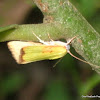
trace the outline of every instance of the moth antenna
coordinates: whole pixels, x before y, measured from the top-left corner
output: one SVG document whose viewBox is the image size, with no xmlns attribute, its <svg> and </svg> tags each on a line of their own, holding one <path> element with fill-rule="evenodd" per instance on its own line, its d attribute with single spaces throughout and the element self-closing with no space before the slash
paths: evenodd
<svg viewBox="0 0 100 100">
<path fill-rule="evenodd" d="M 93 66 L 96 66 L 86 61 L 81 59 L 82 58 L 78 58 L 78 57 L 74 55 L 68 50 L 68 53 L 73 57 L 80 61 L 85 62 L 83 63 L 89 64 Z"/>
<path fill-rule="evenodd" d="M 71 43 L 77 36 L 74 36 L 74 37 L 70 39 L 67 41 L 67 45 Z"/>
<path fill-rule="evenodd" d="M 67 52 L 73 57 L 80 61 L 81 61 L 92 66 L 98 67 L 98 66 L 93 64 L 81 59 L 82 58 L 79 58 L 71 53 L 69 49 L 70 49 L 68 46 L 77 36 L 74 36 L 73 38 L 67 41 Z"/>
</svg>

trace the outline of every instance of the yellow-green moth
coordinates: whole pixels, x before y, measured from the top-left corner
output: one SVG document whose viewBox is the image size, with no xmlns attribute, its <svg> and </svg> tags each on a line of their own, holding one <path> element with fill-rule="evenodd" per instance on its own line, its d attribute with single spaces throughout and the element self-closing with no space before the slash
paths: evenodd
<svg viewBox="0 0 100 100">
<path fill-rule="evenodd" d="M 36 36 L 40 43 L 31 42 L 15 41 L 8 42 L 8 47 L 10 50 L 14 58 L 18 64 L 24 64 L 37 61 L 44 60 L 52 60 L 56 59 L 61 58 L 68 53 L 72 56 L 79 60 L 80 60 L 87 63 L 87 62 L 82 60 L 79 58 L 78 58 L 71 53 L 70 50 L 70 45 L 69 45 L 75 37 L 74 37 L 67 42 L 67 43 L 59 41 L 54 41 L 52 40 L 48 42 L 45 42 L 42 40 L 37 36 L 33 33 Z"/>
</svg>

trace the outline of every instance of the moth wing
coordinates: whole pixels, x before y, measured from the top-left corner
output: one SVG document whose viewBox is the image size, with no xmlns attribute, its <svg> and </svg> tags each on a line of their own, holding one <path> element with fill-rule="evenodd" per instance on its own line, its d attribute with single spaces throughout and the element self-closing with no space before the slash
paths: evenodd
<svg viewBox="0 0 100 100">
<path fill-rule="evenodd" d="M 27 46 L 32 46 L 39 45 L 43 45 L 40 43 L 28 42 L 16 41 L 12 41 L 7 43 L 8 47 L 12 54 L 12 55 L 18 64 L 22 63 L 21 62 L 21 57 L 20 59 L 21 55 L 21 49 Z"/>
<path fill-rule="evenodd" d="M 44 60 L 48 60 L 46 59 L 50 60 L 57 59 L 63 57 L 67 52 L 65 47 L 61 46 L 48 46 L 44 45 L 38 46 L 39 45 L 35 46 L 31 46 L 25 47 L 22 49 L 22 51 L 21 55 L 22 53 L 21 58 L 21 63 L 24 64 L 37 61 Z"/>
</svg>

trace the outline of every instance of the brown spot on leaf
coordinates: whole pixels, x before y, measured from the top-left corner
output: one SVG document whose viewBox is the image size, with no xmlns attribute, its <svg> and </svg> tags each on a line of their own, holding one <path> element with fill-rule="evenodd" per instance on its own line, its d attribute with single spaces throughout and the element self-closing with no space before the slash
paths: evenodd
<svg viewBox="0 0 100 100">
<path fill-rule="evenodd" d="M 52 23 L 54 19 L 52 16 L 46 16 L 44 19 L 44 23 Z"/>
<path fill-rule="evenodd" d="M 80 39 L 78 39 L 78 41 L 81 45 L 82 44 L 82 40 Z"/>
<path fill-rule="evenodd" d="M 59 3 L 62 7 L 63 3 L 61 0 Z"/>
<path fill-rule="evenodd" d="M 48 12 L 48 4 L 46 3 L 42 3 L 42 1 L 40 0 L 37 1 L 39 5 L 40 6 L 42 11 L 44 12 Z"/>
</svg>

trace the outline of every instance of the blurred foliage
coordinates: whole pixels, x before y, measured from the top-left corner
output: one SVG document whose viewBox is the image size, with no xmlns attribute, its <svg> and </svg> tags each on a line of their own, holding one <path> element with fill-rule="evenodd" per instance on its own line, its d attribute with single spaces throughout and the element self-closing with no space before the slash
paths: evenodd
<svg viewBox="0 0 100 100">
<path fill-rule="evenodd" d="M 82 98 L 82 96 L 89 95 L 99 95 L 100 93 L 100 84 L 100 80 L 99 75 L 96 74 L 88 65 L 76 60 L 76 59 L 72 58 L 69 54 L 65 56 L 55 68 L 52 68 L 52 62 L 54 66 L 54 61 L 46 61 L 40 62 L 24 65 L 17 65 L 11 57 L 11 56 L 8 51 L 8 50 L 3 42 L 3 45 L 1 42 L 0 47 L 0 96 L 0 100 L 49 100 L 84 100 L 89 100 L 92 98 Z M 34 18 L 32 7 L 33 3 L 28 2 L 30 1 L 25 0 L 19 1 L 21 0 L 9 0 L 11 1 L 4 0 L 4 2 L 0 0 L 0 5 L 2 9 L 0 9 L 0 26 L 2 26 L 12 24 L 22 24 L 26 23 L 29 24 L 29 22 L 34 23 L 36 22 L 32 22 Z M 100 33 L 100 0 L 70 0 L 75 6 L 82 14 L 95 29 Z M 18 8 L 22 9 L 22 13 L 15 13 L 15 10 L 19 12 Z M 79 56 L 72 48 L 71 50 L 74 54 L 75 55 Z M 6 29 L 14 27 L 12 28 L 16 27 L 12 25 Z M 7 30 L 5 29 L 0 29 L 0 31 Z M 37 10 L 36 15 L 38 15 L 39 11 L 38 12 Z M 15 98 L 13 98 L 15 92 Z M 95 100 L 98 100 L 98 98 L 95 98 Z M 17 99 L 16 99 L 16 95 L 17 95 Z M 13 8 L 16 7 L 16 9 Z"/>
</svg>

